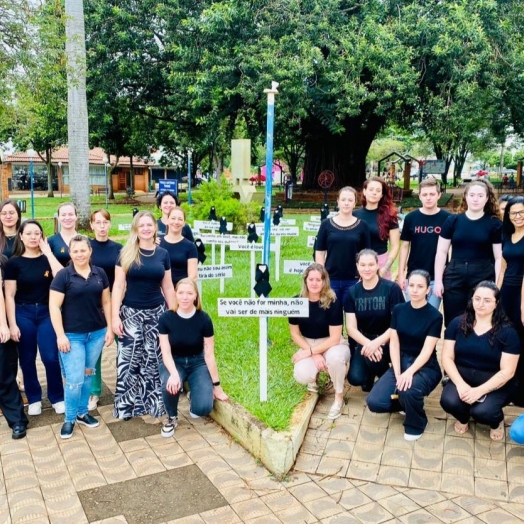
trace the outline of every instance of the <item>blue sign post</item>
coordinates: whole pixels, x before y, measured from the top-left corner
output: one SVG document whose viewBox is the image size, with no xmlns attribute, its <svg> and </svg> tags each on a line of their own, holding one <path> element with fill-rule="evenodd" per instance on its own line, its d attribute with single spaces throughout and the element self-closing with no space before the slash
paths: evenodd
<svg viewBox="0 0 524 524">
<path fill-rule="evenodd" d="M 178 182 L 177 180 L 169 179 L 160 179 L 159 182 L 159 186 L 158 191 L 160 195 L 166 191 L 170 191 L 174 193 L 174 194 L 178 196 Z"/>
</svg>

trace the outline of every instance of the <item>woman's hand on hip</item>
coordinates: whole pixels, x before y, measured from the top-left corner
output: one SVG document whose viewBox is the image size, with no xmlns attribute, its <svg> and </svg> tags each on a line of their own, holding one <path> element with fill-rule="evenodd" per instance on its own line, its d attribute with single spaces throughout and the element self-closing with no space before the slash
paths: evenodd
<svg viewBox="0 0 524 524">
<path fill-rule="evenodd" d="M 57 343 L 58 349 L 62 352 L 66 353 L 70 351 L 71 348 L 69 339 L 64 335 L 62 335 L 57 337 Z"/>
<path fill-rule="evenodd" d="M 213 389 L 213 393 L 214 399 L 220 400 L 223 401 L 228 401 L 229 399 L 228 395 L 224 392 L 221 386 L 220 385 L 218 386 L 214 386 Z"/>
</svg>

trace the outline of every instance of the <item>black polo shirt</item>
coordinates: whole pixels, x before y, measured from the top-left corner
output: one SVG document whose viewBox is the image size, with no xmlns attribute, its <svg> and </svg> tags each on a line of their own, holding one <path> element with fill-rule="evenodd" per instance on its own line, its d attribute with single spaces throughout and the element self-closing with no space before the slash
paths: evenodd
<svg viewBox="0 0 524 524">
<path fill-rule="evenodd" d="M 74 265 L 70 264 L 56 275 L 51 284 L 51 290 L 64 294 L 64 300 L 62 306 L 62 318 L 65 333 L 90 333 L 107 327 L 102 305 L 102 294 L 104 289 L 109 288 L 109 282 L 104 270 L 96 266 L 91 266 L 91 271 L 87 279 L 76 272 Z"/>
</svg>

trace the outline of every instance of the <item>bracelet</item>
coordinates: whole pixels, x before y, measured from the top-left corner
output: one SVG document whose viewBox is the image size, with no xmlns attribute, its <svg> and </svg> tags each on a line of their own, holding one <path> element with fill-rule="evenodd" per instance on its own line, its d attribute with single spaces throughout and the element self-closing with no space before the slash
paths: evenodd
<svg viewBox="0 0 524 524">
<path fill-rule="evenodd" d="M 220 384 L 220 381 L 216 381 L 218 382 L 214 382 L 212 383 L 214 387 L 220 386 L 221 382 Z"/>
</svg>

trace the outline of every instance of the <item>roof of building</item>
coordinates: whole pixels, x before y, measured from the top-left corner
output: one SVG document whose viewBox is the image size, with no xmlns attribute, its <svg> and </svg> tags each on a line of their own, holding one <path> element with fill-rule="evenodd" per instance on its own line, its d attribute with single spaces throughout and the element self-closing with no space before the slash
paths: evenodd
<svg viewBox="0 0 524 524">
<path fill-rule="evenodd" d="M 104 165 L 103 161 L 106 154 L 102 148 L 94 148 L 89 151 L 89 165 Z M 4 159 L 4 163 L 29 163 L 31 159 L 27 152 L 25 151 L 7 155 Z M 56 164 L 61 161 L 64 164 L 68 164 L 68 147 L 62 147 L 52 152 L 52 163 Z M 133 167 L 143 167 L 156 165 L 153 162 L 146 162 L 141 158 L 137 157 L 133 157 Z M 120 157 L 118 160 L 118 166 L 130 166 L 130 157 Z M 39 155 L 35 153 L 33 157 L 33 163 L 43 163 Z M 109 162 L 113 165 L 116 163 L 116 156 L 111 154 Z"/>
</svg>

